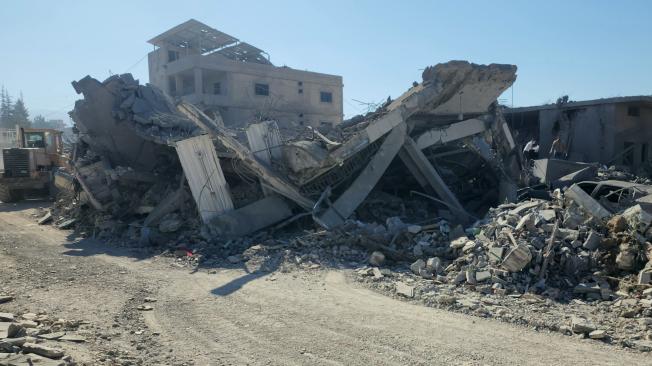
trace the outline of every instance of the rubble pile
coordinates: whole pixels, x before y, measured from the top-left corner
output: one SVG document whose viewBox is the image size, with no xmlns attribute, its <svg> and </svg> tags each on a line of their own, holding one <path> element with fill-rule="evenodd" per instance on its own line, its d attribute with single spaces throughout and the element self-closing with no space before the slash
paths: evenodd
<svg viewBox="0 0 652 366">
<path fill-rule="evenodd" d="M 84 322 L 52 318 L 43 311 L 36 313 L 26 313 L 19 315 L 4 312 L 0 314 L 0 365 L 39 365 L 50 366 L 77 365 L 70 355 L 66 355 L 64 349 L 60 347 L 61 343 L 71 342 L 76 343 L 82 343 L 86 341 L 85 337 L 76 333 Z M 0 295 L 0 303 L 10 301 L 11 297 Z"/>
<path fill-rule="evenodd" d="M 588 182 L 553 191 L 551 201 L 535 199 L 499 205 L 488 212 L 487 217 L 464 230 L 461 226 L 450 227 L 446 220 L 425 226 L 404 224 L 397 218 L 388 219 L 385 226 L 363 225 L 366 231 L 358 242 L 372 241 L 367 265 L 357 270 L 360 280 L 405 298 L 419 299 L 436 306 L 471 311 L 477 314 L 622 344 L 645 351 L 650 349 L 652 334 L 648 329 L 652 318 L 652 217 L 645 203 L 648 193 L 636 201 L 622 198 L 616 203 L 605 198 L 619 191 L 612 181 L 603 181 L 613 190 L 601 191 L 602 197 L 593 197 L 582 189 Z M 534 309 L 545 312 L 540 317 L 528 313 Z M 399 262 L 410 257 L 408 269 Z M 638 190 L 645 191 L 648 187 L 637 185 Z M 551 315 L 558 311 L 562 318 Z M 630 186 L 625 182 L 620 182 L 620 186 Z"/>
<path fill-rule="evenodd" d="M 356 215 L 358 209 L 372 214 L 369 219 L 392 216 L 396 213 L 371 208 L 376 198 L 407 174 L 418 194 L 432 198 L 428 205 L 415 206 L 419 217 L 425 220 L 441 217 L 463 222 L 482 214 L 493 204 L 507 197 L 513 197 L 520 164 L 511 135 L 499 108 L 495 108 L 496 97 L 516 79 L 516 67 L 512 65 L 476 65 L 460 60 L 425 68 L 422 81 L 366 118 L 341 130 L 340 137 L 334 141 L 312 128 L 312 139 L 284 141 L 274 120 L 249 124 L 245 131 L 226 129 L 217 111 L 210 117 L 195 106 L 182 101 L 175 105 L 167 95 L 151 85 L 141 85 L 128 74 L 112 76 L 102 83 L 88 76 L 72 84 L 84 97 L 71 113 L 80 138 L 71 155 L 71 173 L 76 191 L 64 193 L 41 223 L 52 222 L 61 228 L 75 228 L 86 235 L 156 245 L 168 243 L 184 232 L 203 241 L 228 240 L 249 235 L 285 222 L 311 222 L 299 218 L 308 217 L 321 228 L 334 229 Z M 464 170 L 439 155 L 448 155 L 450 149 L 464 150 L 457 157 L 465 161 Z M 399 200 L 414 193 L 402 189 Z M 488 194 L 487 186 L 501 186 Z M 465 106 L 462 114 L 459 109 L 460 102 Z"/>
<path fill-rule="evenodd" d="M 217 110 L 209 117 L 197 106 L 180 101 L 176 104 L 156 87 L 138 84 L 129 74 L 113 76 L 103 82 L 87 77 L 72 84 L 84 97 L 71 113 L 80 137 L 70 157 L 74 191 L 62 192 L 51 211 L 38 220 L 111 241 L 158 248 L 179 266 L 244 265 L 251 271 L 270 271 L 291 266 L 317 270 L 325 264 L 355 268 L 362 281 L 399 296 L 503 319 L 644 349 L 652 337 L 648 329 L 652 322 L 652 187 L 639 177 L 595 165 L 550 159 L 535 160 L 532 167 L 525 166 L 495 99 L 516 80 L 515 65 L 476 65 L 461 60 L 426 67 L 421 80 L 395 100 L 390 99 L 374 112 L 351 120 L 325 134 L 311 128 L 285 139 L 275 121 L 250 121 L 245 130 L 226 129 Z M 557 316 L 570 305 L 573 318 Z M 527 316 L 531 311 L 541 311 L 541 318 Z M 517 191 L 517 181 L 526 187 Z"/>
</svg>

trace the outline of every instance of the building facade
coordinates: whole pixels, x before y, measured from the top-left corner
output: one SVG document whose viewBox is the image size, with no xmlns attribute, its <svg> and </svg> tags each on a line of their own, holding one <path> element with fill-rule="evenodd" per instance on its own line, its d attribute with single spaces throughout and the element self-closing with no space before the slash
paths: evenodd
<svg viewBox="0 0 652 366">
<path fill-rule="evenodd" d="M 227 127 L 242 127 L 252 122 L 269 119 L 276 120 L 282 129 L 303 126 L 335 126 L 343 120 L 342 76 L 338 76 L 274 66 L 265 52 L 253 46 L 192 19 L 157 36 L 148 42 L 156 47 L 149 55 L 149 73 L 150 83 L 162 89 L 170 95 L 197 105 L 209 114 L 216 111 L 220 113 Z"/>
<path fill-rule="evenodd" d="M 631 96 L 583 101 L 559 102 L 555 104 L 508 109 L 505 112 L 505 117 L 512 130 L 517 132 L 519 142 L 523 144 L 532 137 L 539 140 L 541 157 L 546 157 L 555 138 L 559 136 L 565 146 L 569 161 L 596 162 L 610 165 L 614 164 L 628 167 L 634 171 L 650 163 L 652 159 L 650 149 L 652 142 L 652 96 Z"/>
</svg>

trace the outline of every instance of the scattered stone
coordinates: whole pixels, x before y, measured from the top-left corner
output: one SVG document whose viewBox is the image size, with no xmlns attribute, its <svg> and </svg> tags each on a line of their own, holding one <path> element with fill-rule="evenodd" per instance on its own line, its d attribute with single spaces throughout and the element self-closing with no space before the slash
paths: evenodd
<svg viewBox="0 0 652 366">
<path fill-rule="evenodd" d="M 647 284 L 651 284 L 652 282 L 652 268 L 645 268 L 639 272 L 638 279 L 638 284 L 644 285 Z"/>
<path fill-rule="evenodd" d="M 603 239 L 602 235 L 592 230 L 591 230 L 588 235 L 586 239 L 582 245 L 585 249 L 589 250 L 593 250 L 598 249 Z"/>
<path fill-rule="evenodd" d="M 604 330 L 594 330 L 589 333 L 589 338 L 594 339 L 604 339 L 606 336 L 606 331 Z"/>
<path fill-rule="evenodd" d="M 373 275 L 374 279 L 382 279 L 384 276 L 380 269 L 376 267 L 373 267 L 372 270 Z"/>
<path fill-rule="evenodd" d="M 157 299 L 155 298 L 149 297 L 145 297 L 144 300 L 144 302 L 148 303 L 152 303 L 157 301 Z"/>
<path fill-rule="evenodd" d="M 19 324 L 25 328 L 36 328 L 38 327 L 38 323 L 34 321 L 30 320 L 23 320 L 18 323 Z"/>
<path fill-rule="evenodd" d="M 40 225 L 43 225 L 51 221 L 52 221 L 53 217 L 51 211 L 48 211 L 45 215 L 40 218 L 37 223 Z"/>
<path fill-rule="evenodd" d="M 512 249 L 506 256 L 501 265 L 502 267 L 511 272 L 519 272 L 529 264 L 532 259 L 532 255 L 530 251 L 526 245 L 519 245 Z"/>
<path fill-rule="evenodd" d="M 14 314 L 10 313 L 0 313 L 0 321 L 3 322 L 12 322 L 16 319 L 15 318 Z"/>
<path fill-rule="evenodd" d="M 0 295 L 0 304 L 8 302 L 13 300 L 13 296 L 7 295 Z"/>
<path fill-rule="evenodd" d="M 646 340 L 638 340 L 633 342 L 633 345 L 636 350 L 643 352 L 652 352 L 652 341 Z"/>
<path fill-rule="evenodd" d="M 58 229 L 65 230 L 70 228 L 78 221 L 75 219 L 67 219 L 58 224 L 57 227 Z"/>
<path fill-rule="evenodd" d="M 450 247 L 454 249 L 460 249 L 464 247 L 467 243 L 470 240 L 465 236 L 463 236 L 451 241 L 450 243 Z"/>
<path fill-rule="evenodd" d="M 541 210 L 539 211 L 539 215 L 544 221 L 549 222 L 555 219 L 556 215 L 555 210 L 551 209 L 547 209 L 545 210 Z"/>
<path fill-rule="evenodd" d="M 596 330 L 596 326 L 594 324 L 583 318 L 577 317 L 573 317 L 571 323 L 571 328 L 572 332 L 577 333 L 585 333 L 583 334 L 589 333 L 595 330 Z"/>
<path fill-rule="evenodd" d="M 475 273 L 475 278 L 477 282 L 483 282 L 489 280 L 492 276 L 490 272 L 488 271 L 479 271 Z"/>
<path fill-rule="evenodd" d="M 45 357 L 55 359 L 62 358 L 65 352 L 61 349 L 50 347 L 41 344 L 31 343 L 24 343 L 21 350 L 25 353 L 33 353 Z"/>
<path fill-rule="evenodd" d="M 431 273 L 435 274 L 442 273 L 443 271 L 442 262 L 440 258 L 436 257 L 433 257 L 426 260 L 426 269 Z"/>
<path fill-rule="evenodd" d="M 153 310 L 153 307 L 152 307 L 148 305 L 139 305 L 137 308 L 137 310 L 144 311 L 149 311 Z"/>
<path fill-rule="evenodd" d="M 75 334 L 67 334 L 65 335 L 58 340 L 62 341 L 66 341 L 76 343 L 81 343 L 86 342 L 86 338 L 82 336 Z"/>
<path fill-rule="evenodd" d="M 397 282 L 396 285 L 396 293 L 403 296 L 407 298 L 414 298 L 415 293 L 414 289 L 415 290 L 413 286 L 410 286 L 402 282 Z"/>
<path fill-rule="evenodd" d="M 39 338 L 47 340 L 55 340 L 59 339 L 65 335 L 67 334 L 64 332 L 56 332 L 54 333 L 41 334 L 37 335 L 37 338 Z"/>
<path fill-rule="evenodd" d="M 649 289 L 645 289 L 642 293 L 643 296 L 652 296 L 652 288 L 647 288 Z M 2 320 L 2 316 L 0 314 L 0 320 Z"/>
<path fill-rule="evenodd" d="M 505 248 L 503 247 L 491 247 L 488 252 L 489 258 L 489 259 L 492 263 L 497 264 L 501 262 L 504 254 Z"/>
<path fill-rule="evenodd" d="M 415 274 L 420 275 L 424 272 L 426 268 L 426 264 L 422 259 L 418 259 L 418 260 L 411 264 L 410 267 L 411 271 Z"/>
<path fill-rule="evenodd" d="M 9 333 L 9 328 L 12 323 L 8 322 L 0 322 L 0 339 L 5 338 L 9 338 L 10 334 Z"/>
<path fill-rule="evenodd" d="M 37 319 L 38 315 L 34 313 L 26 313 L 22 315 L 21 318 L 25 320 L 33 321 Z"/>
</svg>

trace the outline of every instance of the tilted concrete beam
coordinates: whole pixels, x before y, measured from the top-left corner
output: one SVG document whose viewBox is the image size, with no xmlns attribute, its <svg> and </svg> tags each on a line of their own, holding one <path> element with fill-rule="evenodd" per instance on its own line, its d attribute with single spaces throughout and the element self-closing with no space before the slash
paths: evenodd
<svg viewBox="0 0 652 366">
<path fill-rule="evenodd" d="M 349 187 L 324 214 L 320 216 L 318 222 L 327 228 L 331 228 L 343 224 L 346 219 L 352 214 L 368 195 L 380 179 L 398 152 L 405 141 L 407 129 L 406 124 L 402 123 L 395 127 L 386 138 L 380 148 L 368 164 L 360 173 L 353 183 Z"/>
<path fill-rule="evenodd" d="M 471 119 L 449 125 L 442 128 L 434 128 L 420 135 L 416 140 L 416 146 L 422 150 L 436 144 L 442 144 L 461 139 L 481 133 L 487 130 L 486 124 L 484 121 L 477 119 Z"/>
</svg>

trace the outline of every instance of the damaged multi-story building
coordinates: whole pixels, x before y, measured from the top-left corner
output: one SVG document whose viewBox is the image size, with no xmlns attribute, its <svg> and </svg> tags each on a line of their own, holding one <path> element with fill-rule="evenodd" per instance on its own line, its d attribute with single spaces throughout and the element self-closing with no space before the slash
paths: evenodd
<svg viewBox="0 0 652 366">
<path fill-rule="evenodd" d="M 75 176 L 96 211 L 142 220 L 144 227 L 156 226 L 165 215 L 178 211 L 188 212 L 187 188 L 194 199 L 196 210 L 203 223 L 218 236 L 243 236 L 297 215 L 309 215 L 322 227 L 333 228 L 344 224 L 375 191 L 390 190 L 401 196 L 416 194 L 435 202 L 439 209 L 426 210 L 464 223 L 475 220 L 494 204 L 515 198 L 515 183 L 520 171 L 520 162 L 512 136 L 495 99 L 516 79 L 516 67 L 512 65 L 477 65 L 462 61 L 454 61 L 425 68 L 423 81 L 414 85 L 394 101 L 389 101 L 375 112 L 342 125 L 330 137 L 313 130 L 311 137 L 284 141 L 275 120 L 251 123 L 246 127 L 246 137 L 238 136 L 233 129 L 226 128 L 218 112 L 213 119 L 195 105 L 183 101 L 176 103 L 154 85 L 141 86 L 130 74 L 113 76 L 102 83 L 88 76 L 72 84 L 84 96 L 70 113 L 81 135 L 73 155 Z"/>
<path fill-rule="evenodd" d="M 265 51 L 191 18 L 148 41 L 156 48 L 149 55 L 149 82 L 172 96 L 196 105 L 209 115 L 218 111 L 227 127 L 242 127 L 251 122 L 269 119 L 277 121 L 282 129 L 294 126 L 331 127 L 340 123 L 343 117 L 342 76 L 299 70 L 284 66 L 276 66 L 271 63 L 269 56 Z"/>
<path fill-rule="evenodd" d="M 610 165 L 614 164 L 627 167 L 635 171 L 649 164 L 651 160 L 650 143 L 652 139 L 652 96 L 630 96 L 581 101 L 569 101 L 565 98 L 560 98 L 557 103 L 535 106 L 507 109 L 504 116 L 517 137 L 518 142 L 524 145 L 531 138 L 538 139 L 540 144 L 540 157 L 546 157 L 555 138 L 560 137 L 565 147 L 566 158 L 572 161 L 595 162 Z"/>
</svg>

